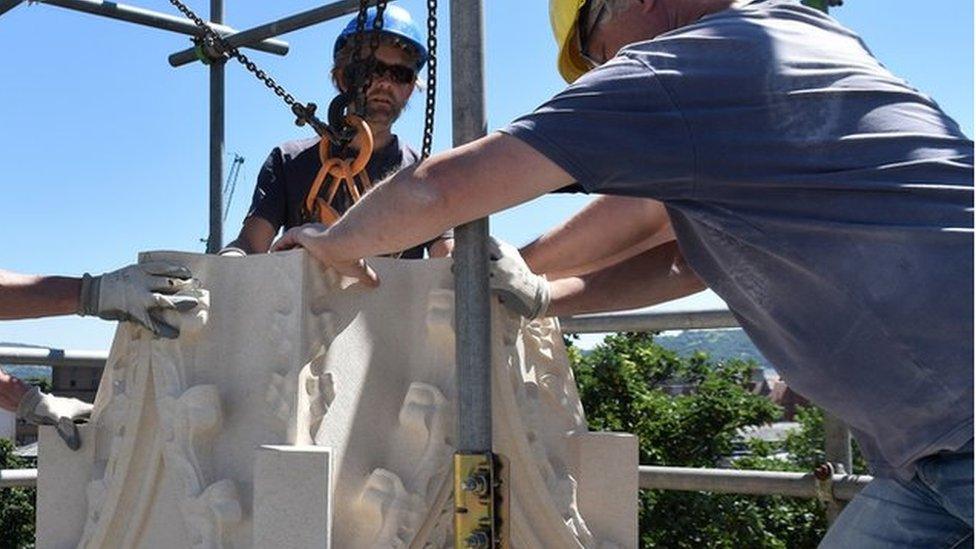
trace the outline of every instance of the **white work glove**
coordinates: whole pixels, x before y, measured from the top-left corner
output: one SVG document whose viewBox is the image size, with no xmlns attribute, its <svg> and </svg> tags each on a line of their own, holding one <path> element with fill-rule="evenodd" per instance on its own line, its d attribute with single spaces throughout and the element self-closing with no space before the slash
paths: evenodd
<svg viewBox="0 0 976 549">
<path fill-rule="evenodd" d="M 87 274 L 83 276 L 79 315 L 96 315 L 102 319 L 138 322 L 158 336 L 174 339 L 179 335 L 179 329 L 163 320 L 162 312 L 168 308 L 182 313 L 194 309 L 198 304 L 198 298 L 188 295 L 173 295 L 180 291 L 195 288 L 195 282 L 189 269 L 181 265 L 167 261 L 153 261 L 142 264 L 132 265 L 94 278 Z"/>
<path fill-rule="evenodd" d="M 518 314 L 531 320 L 546 315 L 550 302 L 550 290 L 548 281 L 544 277 L 532 273 L 517 249 L 506 243 L 491 237 L 489 244 L 489 262 L 490 288 L 504 305 Z"/>
<path fill-rule="evenodd" d="M 78 450 L 82 444 L 79 435 L 75 422 L 86 420 L 91 416 L 93 405 L 74 398 L 59 397 L 42 392 L 35 386 L 22 398 L 17 410 L 17 417 L 36 425 L 53 425 L 60 436 L 68 447 L 73 450 Z"/>
</svg>

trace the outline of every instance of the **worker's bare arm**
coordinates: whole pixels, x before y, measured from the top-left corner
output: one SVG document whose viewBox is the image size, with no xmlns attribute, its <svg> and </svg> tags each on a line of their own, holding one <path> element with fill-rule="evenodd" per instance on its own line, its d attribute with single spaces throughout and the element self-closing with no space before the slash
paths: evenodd
<svg viewBox="0 0 976 549">
<path fill-rule="evenodd" d="M 16 411 L 19 404 L 24 395 L 30 390 L 30 385 L 0 369 L 0 409 L 11 411 Z"/>
<path fill-rule="evenodd" d="M 523 257 L 534 273 L 573 275 L 592 271 L 621 261 L 673 238 L 670 232 L 670 221 L 665 208 L 660 202 L 650 199 L 615 196 L 601 196 L 561 225 L 551 230 L 520 250 Z"/>
<path fill-rule="evenodd" d="M 270 222 L 258 216 L 253 215 L 246 218 L 238 238 L 229 244 L 227 248 L 238 248 L 242 250 L 247 254 L 265 253 L 269 250 L 274 238 L 278 231 Z"/>
<path fill-rule="evenodd" d="M 566 271 L 548 272 L 543 274 L 552 280 L 574 276 L 579 276 L 595 272 L 606 268 L 631 258 L 639 254 L 676 239 L 670 223 L 645 240 L 635 245 L 593 262 L 575 266 Z"/>
<path fill-rule="evenodd" d="M 82 279 L 66 277 L 29 275 L 0 270 L 0 319 L 22 319 L 74 314 L 78 311 Z"/>
<path fill-rule="evenodd" d="M 447 229 L 513 206 L 572 183 L 573 178 L 549 159 L 518 139 L 502 134 L 492 134 L 469 144 L 434 156 L 415 167 L 403 170 L 378 186 L 350 209 L 337 224 L 325 230 L 318 228 L 292 229 L 275 246 L 276 250 L 302 245 L 318 259 L 348 275 L 368 280 L 367 270 L 357 259 L 408 248 L 442 233 Z"/>
<path fill-rule="evenodd" d="M 705 289 L 705 285 L 685 262 L 675 241 L 671 241 L 617 264 L 592 274 L 555 280 L 550 283 L 551 301 L 547 316 L 556 316 L 624 310 L 653 305 L 687 296 Z"/>
</svg>

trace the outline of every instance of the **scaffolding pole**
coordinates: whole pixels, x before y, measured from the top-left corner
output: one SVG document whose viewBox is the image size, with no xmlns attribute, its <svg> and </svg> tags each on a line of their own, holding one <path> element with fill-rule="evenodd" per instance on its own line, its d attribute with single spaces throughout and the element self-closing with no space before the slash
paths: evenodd
<svg viewBox="0 0 976 549">
<path fill-rule="evenodd" d="M 702 329 L 735 328 L 740 326 L 731 311 L 722 309 L 714 310 L 671 312 L 611 314 L 564 317 L 559 318 L 561 328 L 564 333 L 598 333 L 637 332 Z"/>
<path fill-rule="evenodd" d="M 1 15 L 12 9 L 26 0 L 0 0 L 0 15 Z"/>
<path fill-rule="evenodd" d="M 853 456 L 851 440 L 851 433 L 847 425 L 837 417 L 825 411 L 824 415 L 825 461 L 833 466 L 833 471 L 842 474 L 851 474 L 853 467 Z M 833 500 L 827 504 L 826 512 L 828 523 L 832 525 L 846 505 L 841 501 Z"/>
<path fill-rule="evenodd" d="M 820 498 L 828 495 L 833 500 L 850 501 L 873 479 L 869 476 L 845 475 L 838 474 L 832 475 L 829 485 L 829 493 L 822 495 L 823 484 L 811 473 L 747 470 L 649 466 L 639 466 L 639 481 L 641 489 L 667 490 L 762 495 L 777 495 L 802 498 Z"/>
<path fill-rule="evenodd" d="M 104 367 L 109 354 L 105 351 L 66 350 L 51 348 L 19 347 L 6 347 L 0 346 L 0 364 L 7 365 L 41 365 L 55 367 L 88 367 L 99 368 Z"/>
<path fill-rule="evenodd" d="M 485 217 L 459 227 L 455 231 L 457 247 L 454 253 L 455 277 L 455 305 L 457 381 L 459 400 L 459 429 L 458 448 L 460 452 L 483 453 L 492 452 L 491 381 L 491 348 L 490 333 L 491 319 L 487 253 L 488 221 Z M 450 4 L 451 23 L 453 144 L 459 146 L 482 137 L 487 133 L 484 94 L 483 18 L 481 0 L 452 0 Z"/>
<path fill-rule="evenodd" d="M 203 31 L 188 19 L 131 6 L 96 0 L 33 0 L 40 3 L 123 21 L 195 37 L 203 35 Z M 264 39 L 242 42 L 238 45 L 258 50 L 285 56 L 289 50 L 288 44 L 280 40 Z M 214 30 L 224 36 L 237 34 L 236 29 L 219 24 L 210 24 Z M 0 15 L 22 2 L 25 0 L 0 0 Z"/>
<path fill-rule="evenodd" d="M 209 232 L 206 251 L 211 254 L 219 252 L 223 245 L 223 162 L 225 127 L 225 61 L 220 61 L 209 64 L 209 78 L 210 96 L 209 105 L 210 113 L 209 160 Z M 210 21 L 219 24 L 223 22 L 224 15 L 223 0 L 210 0 Z"/>
<path fill-rule="evenodd" d="M 359 0 L 341 0 L 330 4 L 302 12 L 225 37 L 229 46 L 235 47 L 274 37 L 346 15 L 357 11 L 359 7 Z M 194 48 L 189 48 L 170 55 L 169 62 L 172 67 L 179 67 L 198 60 Z M 376 0 L 369 0 L 368 5 L 375 5 Z"/>
</svg>

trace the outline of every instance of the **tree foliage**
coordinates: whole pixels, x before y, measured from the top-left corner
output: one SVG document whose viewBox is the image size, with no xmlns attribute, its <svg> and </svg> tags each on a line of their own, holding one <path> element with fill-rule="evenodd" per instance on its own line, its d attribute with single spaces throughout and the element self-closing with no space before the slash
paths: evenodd
<svg viewBox="0 0 976 549">
<path fill-rule="evenodd" d="M 586 355 L 570 345 L 570 355 L 590 429 L 629 432 L 639 436 L 640 464 L 695 467 L 718 467 L 729 462 L 742 427 L 765 424 L 779 419 L 782 410 L 766 398 L 749 391 L 750 375 L 755 363 L 735 360 L 715 364 L 702 352 L 685 358 L 656 344 L 652 334 L 627 333 L 609 336 Z M 640 497 L 641 547 L 695 548 L 706 547 L 744 547 L 795 548 L 815 547 L 827 528 L 822 506 L 818 501 L 774 496 L 754 496 L 666 491 L 642 491 Z M 823 460 L 822 414 L 806 409 L 800 414 L 801 430 L 791 433 L 784 444 L 788 457 L 782 457 L 772 445 L 758 441 L 751 443 L 751 455 L 733 462 L 736 468 L 809 471 Z"/>
<path fill-rule="evenodd" d="M 22 549 L 34 547 L 35 495 L 35 490 L 31 488 L 0 488 L 0 545 L 0 549 Z M 27 461 L 13 453 L 14 447 L 7 439 L 0 439 L 0 469 L 11 469 L 26 468 L 30 466 Z"/>
</svg>

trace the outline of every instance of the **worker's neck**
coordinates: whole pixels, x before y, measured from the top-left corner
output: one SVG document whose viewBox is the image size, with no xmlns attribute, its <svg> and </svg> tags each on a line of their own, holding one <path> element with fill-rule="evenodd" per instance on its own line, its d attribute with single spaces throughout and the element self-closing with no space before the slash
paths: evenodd
<svg viewBox="0 0 976 549">
<path fill-rule="evenodd" d="M 691 24 L 705 16 L 725 10 L 734 6 L 747 3 L 747 0 L 694 0 L 678 3 L 677 5 L 682 12 L 678 17 L 680 20 L 679 26 L 683 26 Z"/>
<path fill-rule="evenodd" d="M 377 126 L 373 131 L 374 150 L 379 150 L 385 148 L 393 139 L 393 135 L 390 126 Z"/>
</svg>

